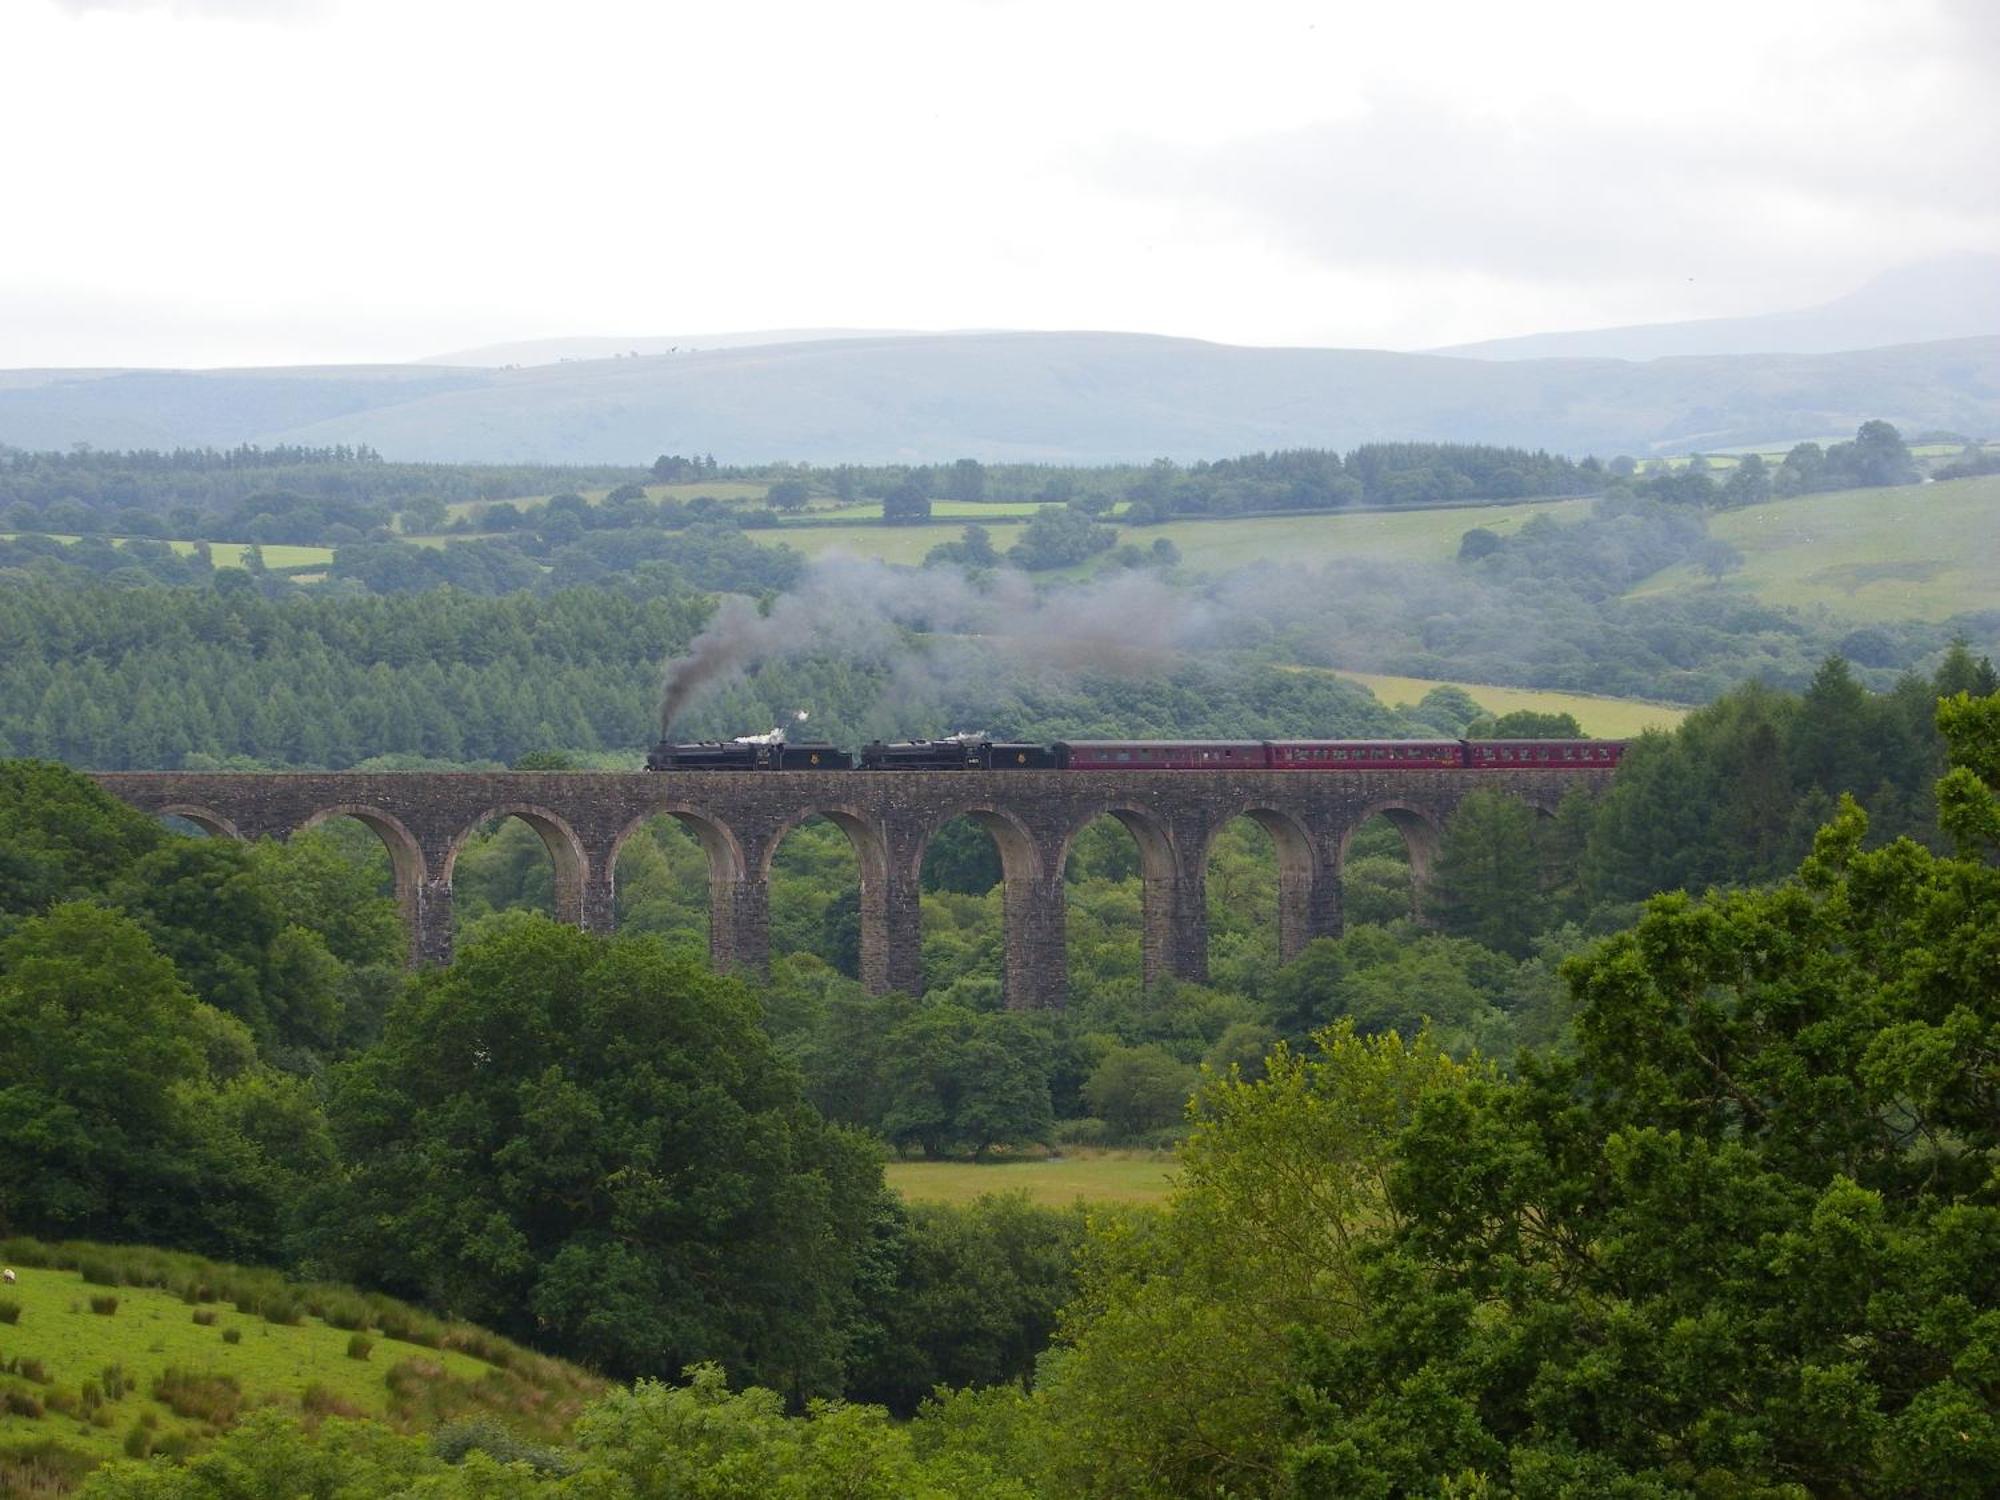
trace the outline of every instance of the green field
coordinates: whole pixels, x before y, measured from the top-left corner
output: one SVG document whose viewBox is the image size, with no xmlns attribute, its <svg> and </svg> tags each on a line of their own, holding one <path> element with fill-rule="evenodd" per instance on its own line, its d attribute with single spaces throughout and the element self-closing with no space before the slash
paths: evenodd
<svg viewBox="0 0 2000 1500">
<path fill-rule="evenodd" d="M 1120 528 L 1119 540 L 1149 547 L 1155 538 L 1166 537 L 1179 549 L 1186 565 L 1197 569 L 1225 570 L 1263 561 L 1319 563 L 1350 557 L 1397 561 L 1445 561 L 1455 556 L 1463 533 L 1478 526 L 1507 535 L 1537 515 L 1547 514 L 1564 521 L 1581 519 L 1592 502 L 1580 498 L 1526 504 L 1365 513 L 1315 513 L 1293 516 L 1177 521 L 1159 525 Z M 917 564 L 931 547 L 958 537 L 951 527 L 888 527 L 878 523 L 751 532 L 758 540 L 781 541 L 811 555 L 837 550 L 892 563 Z M 1003 551 L 1010 541 L 1003 533 L 994 540 Z"/>
<path fill-rule="evenodd" d="M 1039 1206 L 1065 1207 L 1079 1200 L 1091 1203 L 1155 1204 L 1166 1200 L 1176 1163 L 1169 1153 L 1078 1148 L 1059 1156 L 971 1162 L 957 1161 L 892 1161 L 886 1168 L 887 1183 L 909 1201 L 966 1204 L 985 1194 L 1024 1191 Z"/>
<path fill-rule="evenodd" d="M 0 1290 L 0 1310 L 17 1309 L 14 1322 L 0 1321 L 0 1494 L 24 1493 L 6 1454 L 20 1445 L 52 1440 L 92 1463 L 144 1448 L 180 1451 L 199 1445 L 251 1407 L 273 1403 L 309 1413 L 375 1417 L 412 1431 L 465 1415 L 488 1414 L 531 1436 L 558 1438 L 600 1383 L 576 1368 L 527 1352 L 468 1325 L 449 1324 L 391 1300 L 326 1286 L 291 1287 L 275 1274 L 218 1265 L 193 1257 L 130 1247 L 54 1246 L 13 1239 L 0 1248 L 19 1280 Z M 329 1325 L 318 1313 L 368 1325 L 366 1358 L 349 1353 L 357 1331 Z M 115 1311 L 93 1310 L 93 1299 L 115 1299 Z M 105 1284 L 130 1276 L 164 1285 Z"/>
<path fill-rule="evenodd" d="M 1959 613 L 2000 608 L 2000 475 L 1912 486 L 1818 494 L 1718 514 L 1711 519 L 1710 532 L 1742 552 L 1745 566 L 1715 584 L 1691 566 L 1675 567 L 1646 580 L 1632 592 L 1635 598 L 1693 589 L 1751 596 L 1773 605 L 1818 606 L 1855 621 L 1940 620 Z"/>
<path fill-rule="evenodd" d="M 971 522 L 983 519 L 1029 517 L 1041 508 L 1041 503 L 1028 501 L 980 502 L 937 499 L 932 502 L 931 513 L 934 518 L 962 519 Z M 806 513 L 806 518 L 814 521 L 829 520 L 879 521 L 882 513 L 881 501 L 866 501 L 823 508 L 816 507 Z"/>
<path fill-rule="evenodd" d="M 318 545 L 262 544 L 261 550 L 266 566 L 272 568 L 312 565 L 327 566 L 333 561 L 333 548 Z M 214 565 L 240 567 L 254 543 L 212 541 L 207 543 Z M 177 554 L 190 556 L 201 543 L 191 540 L 176 539 L 165 542 Z M 74 534 L 50 535 L 51 540 L 71 545 L 82 539 Z M 132 538 L 112 537 L 105 540 L 120 544 Z M 0 540 L 13 540 L 16 534 L 0 534 Z"/>
<path fill-rule="evenodd" d="M 1629 738 L 1649 729 L 1673 729 L 1691 711 L 1688 707 L 1629 699 L 1458 682 L 1451 683 L 1408 677 L 1341 671 L 1334 674 L 1367 686 L 1385 704 L 1414 706 L 1433 688 L 1449 685 L 1460 688 L 1495 716 L 1519 710 L 1572 714 L 1590 737 Z"/>
<path fill-rule="evenodd" d="M 672 497 L 685 501 L 704 497 L 730 501 L 763 501 L 769 487 L 761 483 L 717 480 L 679 484 L 648 484 L 644 487 L 649 498 L 656 500 Z M 446 514 L 452 520 L 474 514 L 487 505 L 507 503 L 520 507 L 543 504 L 554 492 L 547 494 L 509 496 L 498 499 L 451 502 L 445 506 Z M 608 486 L 573 491 L 591 505 L 600 504 L 611 491 Z"/>
</svg>

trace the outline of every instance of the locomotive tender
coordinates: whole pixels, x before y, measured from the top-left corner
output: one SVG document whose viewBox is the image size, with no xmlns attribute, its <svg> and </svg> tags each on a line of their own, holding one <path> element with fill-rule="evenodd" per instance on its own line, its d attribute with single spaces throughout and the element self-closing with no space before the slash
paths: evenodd
<svg viewBox="0 0 2000 1500">
<path fill-rule="evenodd" d="M 859 752 L 858 767 L 865 771 L 920 771 L 1041 769 L 1115 771 L 1160 770 L 1212 771 L 1259 770 L 1315 772 L 1516 769 L 1569 770 L 1609 769 L 1620 763 L 1626 742 L 1609 740 L 1396 740 L 1066 741 L 1044 744 L 992 740 L 982 735 L 960 734 L 940 739 L 869 743 Z M 648 756 L 648 771 L 759 770 L 848 770 L 856 768 L 857 757 L 826 742 L 788 742 L 781 731 L 729 741 L 685 744 L 659 743 Z"/>
</svg>

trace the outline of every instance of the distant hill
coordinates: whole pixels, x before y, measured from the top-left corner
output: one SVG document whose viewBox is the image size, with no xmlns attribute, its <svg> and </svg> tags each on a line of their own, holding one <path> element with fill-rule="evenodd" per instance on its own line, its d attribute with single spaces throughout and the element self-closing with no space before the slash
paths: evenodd
<svg viewBox="0 0 2000 1500">
<path fill-rule="evenodd" d="M 863 329 L 788 329 L 761 331 L 631 337 L 560 337 L 499 343 L 424 357 L 418 364 L 489 368 L 542 365 L 569 362 L 698 352 L 765 345 L 815 342 L 836 339 L 912 336 L 912 331 Z"/>
<path fill-rule="evenodd" d="M 1666 357 L 1774 353 L 1822 353 L 2000 334 L 2000 255 L 1964 255 L 1898 268 L 1881 274 L 1853 293 L 1816 307 L 1785 313 L 1529 335 L 1453 346 L 1431 352 L 1494 360 L 1573 358 L 1657 359 Z"/>
<path fill-rule="evenodd" d="M 712 452 L 726 460 L 931 461 L 953 458 L 1097 462 L 1216 457 L 1261 449 L 1415 439 L 1523 444 L 1582 454 L 1716 448 L 1846 432 L 1878 415 L 1911 430 L 1946 428 L 1978 435 L 2000 434 L 2000 336 L 1827 354 L 1662 359 L 1648 363 L 1577 359 L 1506 361 L 1360 350 L 1248 348 L 1144 335 L 1070 332 L 957 334 L 839 339 L 501 370 L 419 365 L 216 371 L 73 372 L 23 381 L 0 375 L 0 442 L 24 447 L 367 443 L 393 459 L 636 463 L 663 452 Z"/>
</svg>

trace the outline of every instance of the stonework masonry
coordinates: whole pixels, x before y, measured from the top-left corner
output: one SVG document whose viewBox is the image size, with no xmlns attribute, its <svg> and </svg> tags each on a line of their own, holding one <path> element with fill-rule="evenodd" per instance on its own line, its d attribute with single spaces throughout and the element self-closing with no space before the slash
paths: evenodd
<svg viewBox="0 0 2000 1500">
<path fill-rule="evenodd" d="M 353 816 L 374 830 L 389 850 L 414 963 L 442 963 L 452 957 L 452 873 L 458 852 L 481 823 L 504 814 L 522 818 L 540 835 L 554 864 L 556 916 L 600 933 L 615 927 L 617 852 L 648 818 L 670 814 L 697 834 L 710 860 L 710 951 L 717 967 L 762 968 L 769 956 L 768 885 L 772 856 L 791 829 L 816 814 L 838 823 L 854 846 L 861 874 L 861 980 L 874 993 L 921 991 L 918 876 L 927 843 L 948 821 L 967 816 L 994 837 L 1004 870 L 1007 1003 L 1019 1008 L 1060 1006 L 1065 994 L 1064 864 L 1073 839 L 1097 817 L 1114 816 L 1131 832 L 1139 851 L 1144 899 L 1144 971 L 1148 984 L 1167 976 L 1199 981 L 1207 976 L 1206 860 L 1213 838 L 1234 817 L 1249 816 L 1270 832 L 1278 855 L 1280 956 L 1289 959 L 1313 939 L 1342 931 L 1342 875 L 1349 839 L 1368 818 L 1385 814 L 1405 837 L 1420 900 L 1444 823 L 1468 791 L 1502 790 L 1549 814 L 1571 789 L 1603 790 L 1611 770 L 1282 772 L 939 772 L 395 773 L 100 773 L 93 778 L 109 793 L 150 814 L 180 816 L 221 837 L 283 838 L 336 816 Z"/>
</svg>

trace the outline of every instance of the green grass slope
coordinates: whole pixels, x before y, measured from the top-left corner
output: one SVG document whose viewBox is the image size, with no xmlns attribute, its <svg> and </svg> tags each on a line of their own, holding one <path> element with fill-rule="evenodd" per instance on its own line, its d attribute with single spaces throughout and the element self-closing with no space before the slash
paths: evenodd
<svg viewBox="0 0 2000 1500">
<path fill-rule="evenodd" d="M 1139 527 L 1119 526 L 1119 541 L 1149 546 L 1154 539 L 1168 537 L 1180 551 L 1185 565 L 1195 569 L 1221 571 L 1265 561 L 1320 563 L 1347 558 L 1389 561 L 1446 561 L 1455 556 L 1463 533 L 1478 526 L 1508 536 L 1539 514 L 1566 522 L 1583 518 L 1592 502 L 1586 499 L 1556 499 L 1540 502 L 1357 513 L 1325 512 L 1243 518 L 1193 519 Z M 810 555 L 836 551 L 896 563 L 918 564 L 932 546 L 958 539 L 959 531 L 947 526 L 890 527 L 878 524 L 781 528 L 746 533 L 761 542 L 786 544 Z M 1015 540 L 1009 529 L 995 532 L 993 545 L 1003 550 Z"/>
<path fill-rule="evenodd" d="M 1049 1207 L 1066 1207 L 1079 1200 L 1092 1203 L 1156 1204 L 1167 1199 L 1176 1162 L 1171 1153 L 1129 1150 L 1072 1150 L 1061 1155 L 995 1159 L 988 1161 L 890 1161 L 884 1172 L 889 1186 L 910 1201 L 964 1205 L 990 1193 L 1025 1191 L 1034 1203 Z"/>
<path fill-rule="evenodd" d="M 1811 495 L 1718 514 L 1709 531 L 1743 553 L 1744 567 L 1714 584 L 1693 567 L 1674 567 L 1644 581 L 1632 593 L 1637 597 L 1694 589 L 1749 595 L 1769 604 L 1824 608 L 1858 623 L 1895 620 L 1941 620 L 1965 612 L 2000 609 L 2000 475 L 1927 484 Z"/>
<path fill-rule="evenodd" d="M 0 1242 L 0 1257 L 19 1279 L 0 1291 L 0 1494 L 57 1494 L 99 1462 L 119 1456 L 195 1451 L 255 1407 L 274 1405 L 302 1412 L 378 1419 L 404 1431 L 422 1431 L 456 1419 L 486 1416 L 533 1440 L 558 1440 L 601 1383 L 578 1368 L 534 1354 L 474 1326 L 448 1322 L 396 1301 L 338 1286 L 291 1284 L 278 1275 L 145 1248 L 46 1243 L 17 1239 Z"/>
<path fill-rule="evenodd" d="M 1335 675 L 1363 684 L 1383 703 L 1415 706 L 1436 686 L 1454 686 L 1463 689 L 1485 710 L 1497 716 L 1517 711 L 1572 714 L 1587 735 L 1602 738 L 1630 738 L 1650 729 L 1672 730 L 1691 710 L 1686 707 L 1634 699 L 1355 672 L 1340 670 Z"/>
</svg>

